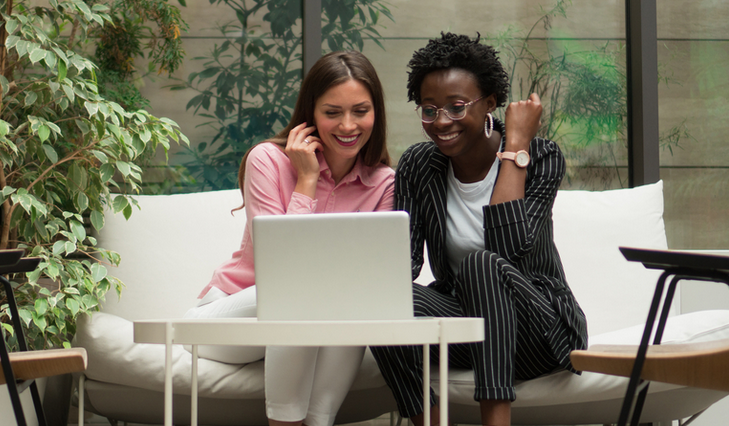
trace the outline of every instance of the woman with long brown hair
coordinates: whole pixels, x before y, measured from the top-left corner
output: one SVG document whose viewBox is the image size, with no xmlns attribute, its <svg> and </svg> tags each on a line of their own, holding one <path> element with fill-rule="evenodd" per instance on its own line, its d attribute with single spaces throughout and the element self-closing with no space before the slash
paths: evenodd
<svg viewBox="0 0 729 426">
<path fill-rule="evenodd" d="M 187 313 L 187 318 L 212 318 L 251 317 L 256 315 L 255 278 L 251 232 L 252 218 L 258 215 L 267 215 L 392 210 L 395 179 L 386 145 L 386 126 L 383 90 L 373 66 L 360 52 L 332 52 L 321 58 L 311 69 L 305 78 L 289 125 L 275 137 L 252 148 L 242 161 L 239 177 L 247 218 L 247 224 L 240 249 L 214 272 L 212 280 L 201 293 L 199 304 Z M 265 349 L 265 382 L 267 414 L 271 425 L 330 426 L 357 373 L 364 351 L 362 347 L 270 347 Z M 263 357 L 264 348 L 209 346 L 198 348 L 201 357 L 232 363 L 252 362 Z M 326 269 L 326 259 L 320 259 L 312 252 L 312 262 L 320 262 Z"/>
</svg>

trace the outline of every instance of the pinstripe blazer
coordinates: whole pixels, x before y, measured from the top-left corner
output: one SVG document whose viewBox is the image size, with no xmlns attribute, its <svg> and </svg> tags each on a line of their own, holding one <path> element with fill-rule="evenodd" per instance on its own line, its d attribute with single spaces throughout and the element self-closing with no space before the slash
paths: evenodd
<svg viewBox="0 0 729 426">
<path fill-rule="evenodd" d="M 527 168 L 525 198 L 500 204 L 483 206 L 485 248 L 502 256 L 513 265 L 546 296 L 562 319 L 551 343 L 554 353 L 564 366 L 571 369 L 569 362 L 569 350 L 587 347 L 587 331 L 585 317 L 567 284 L 559 255 L 553 240 L 552 206 L 565 171 L 564 157 L 555 142 L 536 137 L 530 144 L 531 163 Z M 455 277 L 448 264 L 445 241 L 447 208 L 446 203 L 448 157 L 441 153 L 433 142 L 422 142 L 409 147 L 402 156 L 397 167 L 395 186 L 395 210 L 406 210 L 410 215 L 412 267 L 413 278 L 418 277 L 424 261 L 423 250 L 426 241 L 432 271 L 436 281 L 430 285 L 442 292 L 453 293 Z M 504 135 L 504 124 L 495 119 L 495 129 Z"/>
</svg>

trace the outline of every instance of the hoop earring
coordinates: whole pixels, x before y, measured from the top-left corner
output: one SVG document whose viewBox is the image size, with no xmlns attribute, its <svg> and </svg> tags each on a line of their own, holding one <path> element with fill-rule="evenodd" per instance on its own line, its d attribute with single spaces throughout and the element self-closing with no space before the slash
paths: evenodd
<svg viewBox="0 0 729 426">
<path fill-rule="evenodd" d="M 425 131 L 423 127 L 421 126 L 420 128 L 422 133 L 426 140 L 432 142 L 432 140 L 429 136 Z"/>
<path fill-rule="evenodd" d="M 492 134 L 494 126 L 493 119 L 493 117 L 491 113 L 487 113 L 487 117 L 485 120 L 484 135 L 485 133 L 486 138 L 490 138 Z"/>
</svg>

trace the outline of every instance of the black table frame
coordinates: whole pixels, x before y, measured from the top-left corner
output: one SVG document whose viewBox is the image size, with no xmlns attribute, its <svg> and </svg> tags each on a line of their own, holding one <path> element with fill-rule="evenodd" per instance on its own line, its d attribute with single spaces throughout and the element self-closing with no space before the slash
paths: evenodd
<svg viewBox="0 0 729 426">
<path fill-rule="evenodd" d="M 664 270 L 658 280 L 633 368 L 619 417 L 618 426 L 626 426 L 629 417 L 631 417 L 631 426 L 638 426 L 642 410 L 648 391 L 649 382 L 640 379 L 654 325 L 660 308 L 660 317 L 653 338 L 653 346 L 661 343 L 673 298 L 678 284 L 682 280 L 693 280 L 725 283 L 729 286 L 729 256 L 720 256 L 705 254 L 663 250 L 651 250 L 620 247 L 621 251 L 627 260 L 641 262 L 647 268 Z M 670 282 L 664 296 L 665 284 L 669 277 L 673 277 Z"/>
</svg>

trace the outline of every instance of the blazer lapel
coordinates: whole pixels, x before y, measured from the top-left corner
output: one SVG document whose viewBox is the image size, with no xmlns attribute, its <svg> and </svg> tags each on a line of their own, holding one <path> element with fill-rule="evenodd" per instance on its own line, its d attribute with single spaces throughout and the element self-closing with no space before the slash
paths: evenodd
<svg viewBox="0 0 729 426">
<path fill-rule="evenodd" d="M 428 183 L 425 188 L 428 195 L 427 199 L 432 205 L 425 211 L 432 211 L 435 216 L 435 220 L 430 222 L 428 231 L 432 235 L 428 240 L 436 243 L 432 250 L 437 255 L 438 263 L 434 266 L 439 270 L 433 271 L 436 278 L 447 279 L 449 274 L 447 261 L 445 241 L 446 232 L 447 198 L 447 189 L 446 176 L 449 159 L 436 149 L 433 154 L 428 165 L 431 175 Z"/>
</svg>

